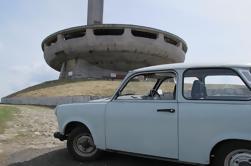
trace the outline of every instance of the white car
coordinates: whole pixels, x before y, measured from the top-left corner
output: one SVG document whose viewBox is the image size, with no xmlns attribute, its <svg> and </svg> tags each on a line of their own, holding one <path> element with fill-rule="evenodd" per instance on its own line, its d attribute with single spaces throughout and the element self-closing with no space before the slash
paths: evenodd
<svg viewBox="0 0 251 166">
<path fill-rule="evenodd" d="M 193 164 L 211 164 L 214 166 L 251 166 L 251 69 L 251 65 L 201 65 L 173 64 L 169 65 L 162 65 L 138 69 L 130 72 L 115 93 L 113 97 L 105 99 L 91 101 L 87 103 L 75 103 L 56 106 L 56 111 L 59 127 L 59 131 L 53 135 L 61 140 L 67 140 L 67 146 L 68 150 L 73 157 L 82 161 L 94 159 L 100 156 L 102 151 L 109 151 L 125 153 L 160 159 Z"/>
</svg>

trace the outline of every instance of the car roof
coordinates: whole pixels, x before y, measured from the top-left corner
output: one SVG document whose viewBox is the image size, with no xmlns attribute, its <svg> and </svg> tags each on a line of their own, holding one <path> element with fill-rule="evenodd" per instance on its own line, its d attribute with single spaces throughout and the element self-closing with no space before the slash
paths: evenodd
<svg viewBox="0 0 251 166">
<path fill-rule="evenodd" d="M 223 67 L 230 68 L 251 68 L 251 63 L 235 64 L 222 64 L 224 63 L 214 64 L 216 63 L 212 64 L 194 63 L 175 63 L 171 64 L 167 64 L 152 66 L 141 68 L 132 71 L 135 72 L 153 71 L 160 70 L 177 69 L 197 68 L 215 68 L 213 67 L 220 68 L 225 68 Z"/>
</svg>

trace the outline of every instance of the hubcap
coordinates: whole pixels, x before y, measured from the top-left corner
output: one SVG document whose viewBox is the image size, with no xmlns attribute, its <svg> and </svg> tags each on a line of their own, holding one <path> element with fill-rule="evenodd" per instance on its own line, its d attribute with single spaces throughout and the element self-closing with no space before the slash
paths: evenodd
<svg viewBox="0 0 251 166">
<path fill-rule="evenodd" d="M 76 137 L 73 142 L 73 147 L 76 153 L 81 156 L 85 157 L 92 156 L 94 153 L 95 155 L 96 150 L 97 150 L 94 144 L 92 137 L 87 135 L 81 135 L 77 137 Z"/>
<path fill-rule="evenodd" d="M 228 154 L 226 158 L 225 159 L 224 166 L 251 166 L 251 150 L 236 150 Z"/>
</svg>

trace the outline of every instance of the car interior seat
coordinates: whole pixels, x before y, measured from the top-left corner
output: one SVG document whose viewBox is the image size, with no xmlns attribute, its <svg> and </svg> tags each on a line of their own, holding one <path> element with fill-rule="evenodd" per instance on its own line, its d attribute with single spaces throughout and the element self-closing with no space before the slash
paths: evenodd
<svg viewBox="0 0 251 166">
<path fill-rule="evenodd" d="M 195 80 L 193 83 L 191 94 L 192 99 L 204 99 L 207 95 L 205 84 L 203 82 L 199 80 Z"/>
</svg>

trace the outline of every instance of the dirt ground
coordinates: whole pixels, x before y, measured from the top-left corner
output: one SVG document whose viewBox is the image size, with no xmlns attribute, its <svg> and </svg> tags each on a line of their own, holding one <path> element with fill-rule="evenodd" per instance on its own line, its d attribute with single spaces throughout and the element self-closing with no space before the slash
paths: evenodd
<svg viewBox="0 0 251 166">
<path fill-rule="evenodd" d="M 38 149 L 51 148 L 64 145 L 63 143 L 53 138 L 53 132 L 57 130 L 57 126 L 56 119 L 53 109 L 45 107 L 29 106 L 14 106 L 18 108 L 18 111 L 15 112 L 11 121 L 7 122 L 5 130 L 3 134 L 0 134 L 0 161 L 11 161 L 12 159 L 10 158 L 11 154 L 17 153 L 26 149 Z"/>
<path fill-rule="evenodd" d="M 18 110 L 13 116 L 12 120 L 7 123 L 7 127 L 2 135 L 0 133 L 0 166 L 69 166 L 67 165 L 76 166 L 83 166 L 87 165 L 94 166 L 113 166 L 117 165 L 126 166 L 134 166 L 139 165 L 150 166 L 155 165 L 162 166 L 181 166 L 181 164 L 177 164 L 171 163 L 164 161 L 134 157 L 123 155 L 111 153 L 106 153 L 100 160 L 96 161 L 81 163 L 72 159 L 68 153 L 65 147 L 65 143 L 59 141 L 53 138 L 53 134 L 57 129 L 57 124 L 53 109 L 45 107 L 31 106 L 14 106 L 18 108 Z"/>
</svg>

